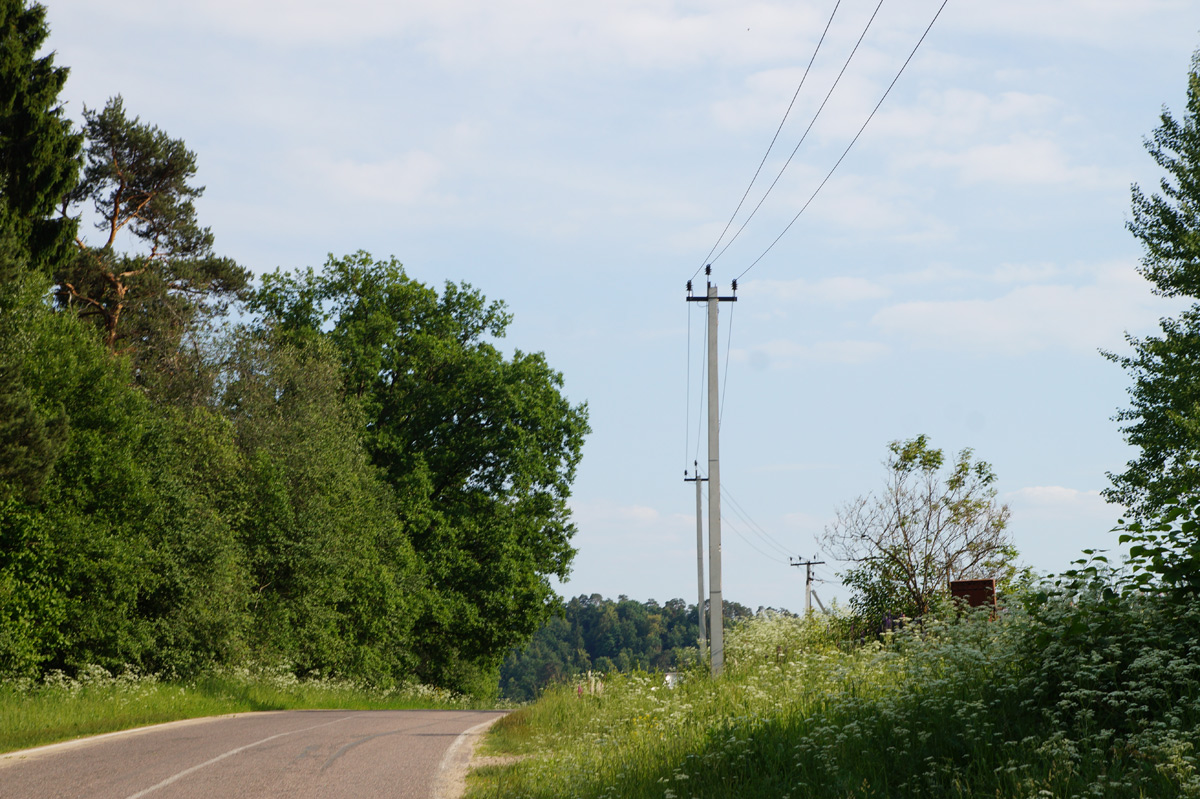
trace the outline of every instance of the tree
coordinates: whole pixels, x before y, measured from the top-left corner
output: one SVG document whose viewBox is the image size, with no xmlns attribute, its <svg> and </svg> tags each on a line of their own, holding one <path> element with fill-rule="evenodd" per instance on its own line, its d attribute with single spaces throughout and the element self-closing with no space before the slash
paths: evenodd
<svg viewBox="0 0 1200 799">
<path fill-rule="evenodd" d="M 21 0 L 0 0 L 0 239 L 19 242 L 22 258 L 7 262 L 7 268 L 0 271 L 0 284 L 13 277 L 17 267 L 30 267 L 48 271 L 71 253 L 76 227 L 74 219 L 53 214 L 77 180 L 82 136 L 74 131 L 57 100 L 69 70 L 54 65 L 54 55 L 37 56 L 47 36 L 44 7 Z"/>
<path fill-rule="evenodd" d="M 623 596 L 616 602 L 594 595 L 574 597 L 565 603 L 562 616 L 551 617 L 536 633 L 527 646 L 510 650 L 501 670 L 501 692 L 504 697 L 518 701 L 533 701 L 548 684 L 563 679 L 574 678 L 589 671 L 609 672 L 621 669 L 668 670 L 697 659 L 696 640 L 698 633 L 696 609 L 681 599 L 672 599 L 661 607 L 653 600 L 641 603 Z M 746 618 L 754 616 L 743 607 L 734 603 L 735 609 L 726 614 L 729 619 L 744 610 Z"/>
<path fill-rule="evenodd" d="M 196 169 L 194 153 L 158 128 L 127 117 L 121 96 L 116 96 L 99 112 L 85 108 L 86 162 L 82 180 L 68 198 L 71 207 L 90 204 L 99 221 L 95 225 L 104 238 L 100 246 L 90 246 L 80 239 L 75 257 L 55 272 L 58 302 L 97 322 L 109 350 L 132 352 L 136 369 L 170 358 L 196 321 L 224 310 L 225 303 L 248 285 L 249 273 L 229 259 L 213 253 L 213 233 L 197 223 L 194 202 L 205 190 L 192 184 Z M 133 254 L 117 251 L 122 232 L 146 249 Z"/>
<path fill-rule="evenodd" d="M 1133 520 L 1151 520 L 1173 506 L 1200 501 L 1200 303 L 1176 317 L 1161 320 L 1161 335 L 1138 338 L 1126 335 L 1133 354 L 1103 353 L 1131 374 L 1130 406 L 1116 414 L 1128 442 L 1140 451 L 1121 474 L 1109 474 L 1113 486 L 1103 493 L 1108 500 L 1125 506 Z M 1154 284 L 1154 292 L 1163 296 L 1200 298 L 1200 51 L 1195 53 L 1189 75 L 1186 113 L 1177 121 L 1165 107 L 1159 125 L 1144 144 L 1156 163 L 1168 173 L 1159 182 L 1160 193 L 1148 196 L 1135 184 L 1132 188 L 1132 218 L 1126 225 L 1144 247 L 1139 272 Z"/>
<path fill-rule="evenodd" d="M 1003 576 L 1017 554 L 1005 532 L 1009 515 L 1008 506 L 996 503 L 995 475 L 989 463 L 972 460 L 973 451 L 964 448 L 944 475 L 945 458 L 942 450 L 929 447 L 927 437 L 922 434 L 911 440 L 890 442 L 885 489 L 880 494 L 863 496 L 843 506 L 821 541 L 834 557 L 855 564 L 841 577 L 856 592 L 851 606 L 870 621 L 879 621 L 885 614 L 917 616 L 928 611 L 932 598 L 952 580 Z"/>
<path fill-rule="evenodd" d="M 331 257 L 322 272 L 267 275 L 251 303 L 278 338 L 306 347 L 323 338 L 333 343 L 341 362 L 344 391 L 361 403 L 366 423 L 366 445 L 373 461 L 405 504 L 400 510 L 404 527 L 426 569 L 433 600 L 418 617 L 414 631 L 423 680 L 466 688 L 493 681 L 506 650 L 530 637 L 557 604 L 549 576 L 565 577 L 574 552 L 569 542 L 574 531 L 567 502 L 587 427 L 586 405 L 573 405 L 562 395 L 563 376 L 550 368 L 542 354 L 517 351 L 507 358 L 492 342 L 503 335 L 511 319 L 500 302 L 490 302 L 468 285 L 448 282 L 441 293 L 408 277 L 397 260 L 375 261 L 365 252 L 339 259 Z"/>
<path fill-rule="evenodd" d="M 1128 442 L 1140 451 L 1121 474 L 1109 474 L 1113 486 L 1103 492 L 1107 500 L 1125 505 L 1130 522 L 1121 524 L 1120 543 L 1128 544 L 1131 572 L 1126 585 L 1138 591 L 1159 590 L 1180 601 L 1193 601 L 1200 587 L 1200 437 L 1200 303 L 1194 303 L 1177 318 L 1162 318 L 1160 336 L 1126 337 L 1133 354 L 1104 353 L 1107 358 L 1123 366 L 1131 376 L 1130 405 L 1116 414 Z M 1144 248 L 1139 272 L 1154 284 L 1154 292 L 1163 296 L 1200 298 L 1200 49 L 1194 53 L 1188 77 L 1186 112 L 1178 120 L 1164 107 L 1159 125 L 1144 145 L 1166 175 L 1160 179 L 1159 192 L 1148 196 L 1135 184 L 1132 189 L 1132 218 L 1126 225 Z"/>
<path fill-rule="evenodd" d="M 0 365 L 0 499 L 5 499 L 10 493 L 35 502 L 61 451 L 67 428 L 67 416 L 60 410 L 52 415 L 40 412 L 31 393 L 23 384 L 15 368 L 11 364 Z"/>
<path fill-rule="evenodd" d="M 337 355 L 327 340 L 307 349 L 244 335 L 231 343 L 220 406 L 234 425 L 246 465 L 241 478 L 252 509 L 241 523 L 241 539 L 252 583 L 253 647 L 261 663 L 289 663 L 298 674 L 322 673 L 367 680 L 386 686 L 407 679 L 413 669 L 410 627 L 425 599 L 422 569 L 395 513 L 396 500 L 371 464 L 361 441 L 363 419 L 355 401 L 344 398 Z"/>
<path fill-rule="evenodd" d="M 234 662 L 245 628 L 245 582 L 232 523 L 241 510 L 221 486 L 240 486 L 230 425 L 211 411 L 188 413 L 157 407 L 132 383 L 127 359 L 111 357 L 88 328 L 71 315 L 55 312 L 44 303 L 44 289 L 26 280 L 11 313 L 0 317 L 0 327 L 12 325 L 19 335 L 0 335 L 0 361 L 16 373 L 28 404 L 47 421 L 58 456 L 46 470 L 39 469 L 49 456 L 41 453 L 23 473 L 35 476 L 37 491 L 13 491 L 0 501 L 0 672 L 36 675 L 36 669 L 73 669 L 90 663 L 118 670 L 126 664 L 149 671 L 185 675 L 218 663 Z"/>
</svg>

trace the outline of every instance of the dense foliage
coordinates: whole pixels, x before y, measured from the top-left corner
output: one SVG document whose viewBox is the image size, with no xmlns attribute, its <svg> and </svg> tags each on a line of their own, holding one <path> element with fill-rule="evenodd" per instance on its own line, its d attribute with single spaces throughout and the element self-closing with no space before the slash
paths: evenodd
<svg viewBox="0 0 1200 799">
<path fill-rule="evenodd" d="M 573 551 L 567 501 L 587 426 L 585 406 L 573 406 L 561 395 L 562 379 L 539 354 L 516 353 L 506 358 L 493 343 L 511 322 L 502 302 L 490 302 L 468 285 L 448 282 L 441 293 L 408 277 L 395 259 L 376 262 L 365 252 L 330 260 L 321 271 L 266 275 L 250 306 L 263 313 L 262 338 L 290 343 L 304 351 L 323 344 L 340 364 L 343 390 L 363 415 L 363 445 L 379 475 L 403 497 L 399 515 L 429 583 L 438 588 L 415 615 L 411 639 L 420 677 L 435 681 L 451 673 L 467 680 L 480 669 L 493 680 L 501 652 L 527 641 L 554 608 L 557 598 L 547 577 L 565 578 Z"/>
<path fill-rule="evenodd" d="M 99 668 L 184 677 L 239 666 L 361 680 L 383 687 L 416 680 L 481 696 L 495 695 L 503 655 L 528 640 L 556 606 L 548 577 L 565 577 L 574 551 L 567 501 L 587 426 L 586 408 L 563 397 L 563 378 L 537 353 L 504 354 L 497 345 L 511 317 L 468 285 L 448 283 L 443 293 L 410 279 L 397 261 L 376 262 L 366 253 L 330 260 L 323 271 L 276 272 L 254 290 L 245 269 L 215 253 L 213 233 L 196 221 L 196 156 L 179 140 L 127 113 L 119 97 L 86 114 L 83 134 L 73 132 L 55 103 L 66 71 L 35 55 L 45 35 L 42 9 L 23 0 L 0 0 L 0 314 L 0 679 Z M 62 231 L 75 232 L 67 215 L 85 204 L 95 213 L 103 239 L 60 246 Z M 224 312 L 245 299 L 244 312 L 235 326 Z"/>
<path fill-rule="evenodd" d="M 565 604 L 564 612 L 551 618 L 537 632 L 526 647 L 510 651 L 501 669 L 501 695 L 516 701 L 528 701 L 537 697 L 544 688 L 592 671 L 603 673 L 678 669 L 697 660 L 698 620 L 696 606 L 675 598 L 660 606 L 656 601 L 638 602 L 622 596 L 615 601 L 594 595 L 574 597 Z M 753 616 L 753 612 L 740 604 L 726 601 L 724 605 L 725 627 Z"/>
<path fill-rule="evenodd" d="M 715 682 L 696 672 L 671 690 L 658 675 L 611 676 L 600 693 L 563 686 L 502 721 L 494 739 L 502 751 L 536 755 L 509 766 L 483 770 L 472 796 L 502 795 L 524 799 L 559 797 L 645 799 L 825 797 L 1159 797 L 1200 795 L 1200 771 L 1195 754 L 1200 734 L 1200 611 L 1143 595 L 1123 595 L 1103 583 L 1076 584 L 1030 597 L 1027 605 L 1013 604 L 997 619 L 944 609 L 877 642 L 856 643 L 819 617 L 804 619 L 763 616 L 730 631 L 726 674 Z"/>
<path fill-rule="evenodd" d="M 1127 337 L 1132 350 L 1130 355 L 1107 354 L 1108 358 L 1124 367 L 1132 378 L 1129 407 L 1117 414 L 1129 443 L 1139 449 L 1123 473 L 1110 475 L 1114 485 L 1104 493 L 1107 499 L 1127 507 L 1136 521 L 1152 520 L 1170 506 L 1191 504 L 1200 498 L 1200 384 L 1195 371 L 1200 352 L 1200 304 L 1195 304 L 1177 318 L 1163 318 L 1160 336 Z M 1157 193 L 1147 196 L 1137 185 L 1133 189 L 1132 217 L 1127 226 L 1144 247 L 1140 271 L 1162 295 L 1200 299 L 1200 52 L 1196 53 L 1188 80 L 1186 112 L 1178 121 L 1164 108 L 1160 123 L 1145 145 L 1155 161 L 1165 172 Z"/>
</svg>

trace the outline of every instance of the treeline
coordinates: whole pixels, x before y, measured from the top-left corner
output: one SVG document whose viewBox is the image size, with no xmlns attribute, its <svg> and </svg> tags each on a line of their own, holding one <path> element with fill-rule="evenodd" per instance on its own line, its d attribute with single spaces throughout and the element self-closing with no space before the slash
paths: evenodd
<svg viewBox="0 0 1200 799">
<path fill-rule="evenodd" d="M 0 345 L 0 677 L 74 671 L 87 664 L 182 676 L 230 665 L 286 666 L 299 675 L 336 675 L 383 685 L 415 679 L 479 695 L 494 694 L 504 653 L 528 640 L 557 603 L 548 576 L 565 577 L 574 552 L 567 500 L 587 428 L 586 408 L 564 398 L 562 378 L 539 353 L 504 355 L 495 345 L 512 319 L 501 304 L 466 285 L 448 282 L 440 291 L 408 278 L 400 264 L 361 253 L 330 259 L 321 270 L 277 271 L 255 283 L 247 269 L 216 252 L 214 234 L 196 219 L 196 157 L 183 142 L 127 113 L 119 96 L 86 113 L 82 131 L 65 118 L 57 98 L 68 73 L 40 51 L 47 35 L 42 7 L 19 0 L 0 0 Z M 76 221 L 85 213 L 98 220 L 94 239 Z"/>
<path fill-rule="evenodd" d="M 615 601 L 593 594 L 589 596 L 580 595 L 568 601 L 562 613 L 551 617 L 524 648 L 515 648 L 509 653 L 502 666 L 500 688 L 502 696 L 517 701 L 529 701 L 536 698 L 546 686 L 592 671 L 605 673 L 673 669 L 697 658 L 698 622 L 697 607 L 677 598 L 660 605 L 653 599 L 643 603 L 621 596 Z M 726 627 L 755 616 L 755 612 L 740 604 L 726 601 L 724 605 L 724 623 Z"/>
</svg>

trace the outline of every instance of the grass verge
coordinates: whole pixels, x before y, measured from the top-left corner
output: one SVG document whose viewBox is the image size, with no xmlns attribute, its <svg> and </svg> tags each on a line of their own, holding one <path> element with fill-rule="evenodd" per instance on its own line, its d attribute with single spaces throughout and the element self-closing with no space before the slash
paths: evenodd
<svg viewBox="0 0 1200 799">
<path fill-rule="evenodd" d="M 1118 598 L 1097 593 L 1050 600 L 990 621 L 987 616 L 931 618 L 874 644 L 847 646 L 819 622 L 762 618 L 732 632 L 727 641 L 727 672 L 717 681 L 693 672 L 672 690 L 655 674 L 612 676 L 599 694 L 564 685 L 495 724 L 484 753 L 526 755 L 520 762 L 480 770 L 469 780 L 470 799 L 652 799 L 850 797 L 1200 797 L 1196 750 L 1200 742 L 1200 611 L 1163 606 L 1146 597 Z"/>
<path fill-rule="evenodd" d="M 421 685 L 382 690 L 334 680 L 298 680 L 285 673 L 253 674 L 245 671 L 209 675 L 186 682 L 173 682 L 129 674 L 114 676 L 95 666 L 70 680 L 58 673 L 38 682 L 24 680 L 0 682 L 0 752 L 7 752 L 75 738 L 177 720 L 241 712 L 298 709 L 439 709 L 475 707 L 473 700 Z"/>
</svg>

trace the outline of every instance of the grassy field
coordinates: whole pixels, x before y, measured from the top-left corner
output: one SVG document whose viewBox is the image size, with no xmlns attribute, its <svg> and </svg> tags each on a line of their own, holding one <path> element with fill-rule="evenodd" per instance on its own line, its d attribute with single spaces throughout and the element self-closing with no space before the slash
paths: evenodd
<svg viewBox="0 0 1200 799">
<path fill-rule="evenodd" d="M 287 674 L 252 674 L 248 672 L 213 675 L 187 682 L 165 682 L 149 677 L 128 674 L 114 676 L 97 667 L 80 674 L 76 680 L 54 675 L 43 682 L 19 681 L 0 683 L 0 753 L 85 736 L 176 720 L 249 711 L 332 708 L 367 709 L 461 708 L 473 706 L 471 700 L 424 686 L 410 686 L 388 691 L 369 689 L 351 683 L 328 680 L 299 681 Z"/>
<path fill-rule="evenodd" d="M 670 689 L 657 674 L 614 676 L 596 693 L 566 684 L 500 721 L 487 741 L 484 754 L 524 755 L 518 763 L 480 768 L 472 779 L 470 797 L 635 799 L 857 797 L 1143 797 L 1200 796 L 1195 747 L 1200 741 L 1200 614 L 1194 608 L 1166 606 L 1148 597 L 1123 598 L 1098 589 L 1010 608 L 998 619 L 949 613 L 869 643 L 845 644 L 843 633 L 819 620 L 759 619 L 733 631 L 727 641 L 727 672 L 716 681 L 697 671 Z"/>
</svg>

